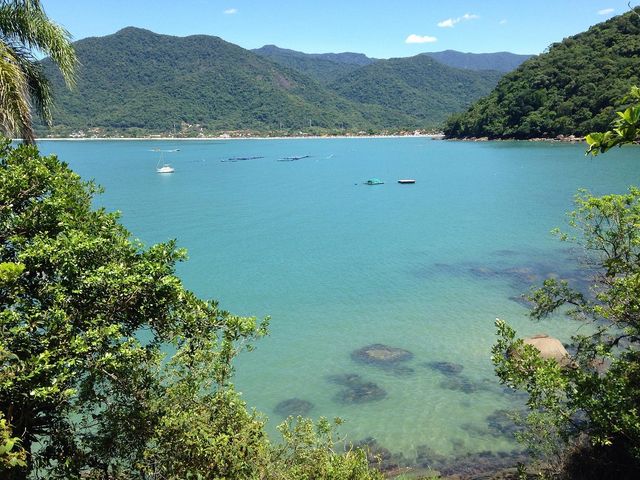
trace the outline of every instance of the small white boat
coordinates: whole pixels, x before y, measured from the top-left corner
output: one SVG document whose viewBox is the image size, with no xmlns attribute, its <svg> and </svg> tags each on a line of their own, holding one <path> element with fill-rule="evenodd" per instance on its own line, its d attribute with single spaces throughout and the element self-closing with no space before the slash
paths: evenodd
<svg viewBox="0 0 640 480">
<path fill-rule="evenodd" d="M 165 164 L 161 167 L 157 168 L 157 173 L 165 174 L 166 173 L 174 173 L 175 171 L 175 169 L 168 164 Z"/>
<path fill-rule="evenodd" d="M 156 149 L 155 151 L 159 152 L 160 156 L 157 163 L 156 168 L 157 173 L 164 174 L 174 173 L 175 169 L 171 165 L 167 163 L 163 163 L 165 150 Z M 166 150 L 168 152 L 174 152 L 179 150 L 177 149 L 173 150 Z M 161 164 L 162 162 L 162 166 L 160 166 Z"/>
</svg>

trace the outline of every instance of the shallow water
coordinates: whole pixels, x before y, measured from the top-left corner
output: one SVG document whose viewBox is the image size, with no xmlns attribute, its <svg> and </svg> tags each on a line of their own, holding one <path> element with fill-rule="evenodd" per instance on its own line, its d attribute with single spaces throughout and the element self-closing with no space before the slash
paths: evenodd
<svg viewBox="0 0 640 480">
<path fill-rule="evenodd" d="M 574 253 L 549 233 L 553 227 L 566 225 L 565 212 L 572 208 L 572 196 L 583 186 L 598 194 L 624 191 L 629 184 L 639 184 L 638 148 L 619 149 L 597 159 L 585 158 L 583 145 L 518 142 L 448 142 L 417 138 L 305 140 L 39 142 L 42 152 L 56 152 L 86 179 L 92 178 L 107 189 L 97 203 L 121 211 L 124 224 L 147 244 L 174 238 L 189 250 L 190 260 L 178 269 L 187 286 L 201 296 L 219 299 L 222 307 L 235 313 L 271 317 L 271 335 L 237 360 L 236 384 L 247 402 L 270 417 L 270 432 L 283 418 L 274 411 L 281 401 L 296 398 L 312 402 L 309 416 L 340 416 L 347 421 L 341 431 L 353 442 L 369 437 L 411 463 L 426 444 L 435 454 L 448 456 L 485 451 L 512 451 L 512 439 L 489 429 L 487 417 L 499 409 L 516 408 L 523 401 L 505 393 L 493 376 L 490 354 L 496 316 L 506 319 L 524 335 L 543 331 L 567 340 L 579 325 L 561 318 L 532 324 L 524 306 L 512 300 L 546 275 L 575 276 Z M 411 351 L 414 357 L 391 368 L 354 361 L 350 353 L 370 344 L 383 344 Z M 341 374 L 359 374 L 361 384 L 375 384 L 386 393 L 366 402 L 367 387 L 353 391 L 328 377 Z M 177 170 L 172 175 L 156 175 L 157 148 L 181 150 L 163 155 Z M 428 366 L 427 362 L 454 362 L 463 366 L 461 373 L 447 375 Z M 361 183 L 372 176 L 384 179 L 385 185 L 367 186 Z M 279 162 L 280 157 L 311 155 L 298 161 Z M 416 178 L 415 185 L 398 185 L 397 178 Z M 265 157 L 230 163 L 228 157 Z"/>
</svg>

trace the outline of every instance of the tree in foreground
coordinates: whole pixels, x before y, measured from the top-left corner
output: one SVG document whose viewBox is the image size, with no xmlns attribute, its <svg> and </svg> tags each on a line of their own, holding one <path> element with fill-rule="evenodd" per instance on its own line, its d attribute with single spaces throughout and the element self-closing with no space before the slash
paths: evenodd
<svg viewBox="0 0 640 480">
<path fill-rule="evenodd" d="M 533 304 L 532 317 L 538 319 L 559 311 L 590 324 L 586 333 L 573 337 L 574 355 L 563 367 L 554 360 L 543 360 L 535 349 L 516 337 L 516 332 L 502 320 L 497 321 L 499 339 L 493 350 L 492 358 L 501 381 L 514 388 L 525 390 L 529 395 L 528 429 L 521 436 L 533 450 L 548 457 L 556 454 L 561 461 L 555 474 L 576 478 L 637 478 L 640 473 L 640 189 L 631 186 L 627 194 L 595 197 L 583 190 L 576 197 L 577 209 L 570 213 L 570 225 L 575 229 L 575 236 L 561 234 L 561 240 L 573 241 L 583 248 L 586 258 L 585 268 L 593 274 L 590 291 L 576 291 L 565 281 L 549 279 L 529 296 Z M 611 131 L 591 134 L 587 138 L 590 153 L 596 154 L 637 140 L 640 106 L 640 90 L 634 87 L 629 97 L 633 104 L 621 112 Z"/>
<path fill-rule="evenodd" d="M 266 323 L 224 312 L 215 302 L 202 300 L 184 288 L 175 273 L 175 264 L 186 256 L 172 241 L 144 249 L 118 221 L 118 214 L 90 208 L 97 187 L 83 181 L 55 156 L 41 157 L 34 145 L 12 148 L 6 140 L 0 146 L 0 477 L 10 479 L 40 478 L 151 479 L 208 479 L 379 478 L 359 452 L 336 455 L 330 429 L 323 420 L 316 427 L 304 419 L 286 429 L 284 447 L 271 444 L 265 435 L 263 417 L 248 410 L 232 386 L 232 358 L 266 333 Z"/>
<path fill-rule="evenodd" d="M 39 0 L 0 0 L 0 134 L 19 137 L 30 143 L 35 139 L 32 127 L 32 109 L 49 125 L 51 121 L 52 91 L 49 81 L 45 76 L 41 65 L 33 54 L 37 52 L 48 56 L 59 69 L 68 87 L 74 84 L 74 73 L 77 61 L 68 32 L 50 20 L 44 11 Z"/>
</svg>

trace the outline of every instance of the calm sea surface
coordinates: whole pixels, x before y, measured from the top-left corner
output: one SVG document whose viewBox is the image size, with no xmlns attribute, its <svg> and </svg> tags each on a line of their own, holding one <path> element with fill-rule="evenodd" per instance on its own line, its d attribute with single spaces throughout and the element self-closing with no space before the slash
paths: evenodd
<svg viewBox="0 0 640 480">
<path fill-rule="evenodd" d="M 484 451 L 510 451 L 514 444 L 496 423 L 495 410 L 518 408 L 523 400 L 504 392 L 493 376 L 490 354 L 496 316 L 507 320 L 524 335 L 545 332 L 567 340 L 579 325 L 562 318 L 535 323 L 528 320 L 526 308 L 513 299 L 547 274 L 575 278 L 574 253 L 550 234 L 551 228 L 564 226 L 577 188 L 585 187 L 597 194 L 625 191 L 629 184 L 640 184 L 640 149 L 620 149 L 597 159 L 585 158 L 583 145 L 504 142 L 477 143 L 438 141 L 423 138 L 369 139 L 198 141 L 144 141 L 38 142 L 43 153 L 56 153 L 85 179 L 94 179 L 107 190 L 96 202 L 111 210 L 121 210 L 124 224 L 146 244 L 177 238 L 191 258 L 178 269 L 187 286 L 201 296 L 218 299 L 222 307 L 240 315 L 271 316 L 271 336 L 259 342 L 254 352 L 242 354 L 237 363 L 236 385 L 249 405 L 267 414 L 271 433 L 284 414 L 275 408 L 283 400 L 295 398 L 310 402 L 309 416 L 339 416 L 347 421 L 342 431 L 352 442 L 371 437 L 393 452 L 411 460 L 426 448 L 445 456 Z M 411 351 L 412 359 L 389 368 L 357 362 L 351 352 L 376 343 Z M 159 156 L 153 149 L 180 149 L 163 156 L 177 171 L 164 176 L 155 172 Z M 456 374 L 439 371 L 432 362 L 454 362 L 462 371 Z M 386 184 L 370 187 L 361 183 L 374 176 Z M 276 161 L 285 156 L 310 155 L 298 161 Z M 416 178 L 415 185 L 397 185 L 399 178 Z M 229 157 L 264 157 L 230 163 Z"/>
</svg>

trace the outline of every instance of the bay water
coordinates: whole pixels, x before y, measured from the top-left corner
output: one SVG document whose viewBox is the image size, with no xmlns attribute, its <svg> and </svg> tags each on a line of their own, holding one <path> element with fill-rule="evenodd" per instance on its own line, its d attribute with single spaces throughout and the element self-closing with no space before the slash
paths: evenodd
<svg viewBox="0 0 640 480">
<path fill-rule="evenodd" d="M 517 297 L 550 274 L 583 282 L 577 271 L 577 251 L 551 235 L 553 227 L 568 228 L 565 212 L 573 208 L 573 197 L 578 188 L 588 188 L 593 194 L 623 193 L 629 185 L 640 183 L 640 151 L 636 148 L 618 149 L 596 159 L 584 156 L 585 145 L 523 142 L 457 142 L 415 138 L 175 141 L 38 141 L 42 153 L 56 153 L 85 179 L 93 179 L 106 190 L 95 202 L 109 210 L 121 210 L 124 224 L 147 245 L 174 238 L 189 251 L 189 260 L 177 268 L 187 287 L 203 297 L 218 299 L 222 308 L 241 315 L 271 316 L 270 336 L 258 342 L 256 350 L 238 357 L 235 384 L 246 402 L 269 417 L 268 430 L 277 439 L 275 428 L 287 411 L 280 403 L 293 398 L 309 402 L 287 403 L 313 417 L 340 417 L 346 421 L 340 431 L 353 443 L 368 438 L 411 462 L 426 448 L 438 455 L 457 456 L 467 453 L 511 451 L 515 446 L 506 426 L 498 421 L 500 410 L 521 408 L 523 399 L 505 392 L 493 375 L 489 349 L 495 340 L 494 318 L 504 318 L 524 336 L 544 331 L 565 341 L 582 326 L 561 316 L 534 323 Z M 410 351 L 413 357 L 392 369 L 358 361 L 357 350 L 377 343 Z M 177 170 L 172 175 L 155 173 L 160 156 Z M 371 176 L 384 180 L 383 185 L 363 185 Z M 398 185 L 399 178 L 415 178 L 414 185 Z M 309 155 L 296 161 L 278 161 L 285 157 Z"/>
</svg>

